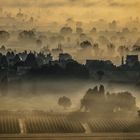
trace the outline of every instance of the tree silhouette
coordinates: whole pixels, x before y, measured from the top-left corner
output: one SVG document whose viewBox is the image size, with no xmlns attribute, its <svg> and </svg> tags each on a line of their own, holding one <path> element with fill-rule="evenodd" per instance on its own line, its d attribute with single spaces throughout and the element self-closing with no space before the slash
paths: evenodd
<svg viewBox="0 0 140 140">
<path fill-rule="evenodd" d="M 96 102 L 96 98 L 98 95 L 98 87 L 96 86 L 92 89 L 90 88 L 86 93 L 84 97 L 82 98 L 81 103 L 81 109 L 84 108 L 85 108 L 85 111 L 91 111 L 93 108 L 94 107 L 97 105 Z"/>
<path fill-rule="evenodd" d="M 65 109 L 71 106 L 72 104 L 71 100 L 67 97 L 63 96 L 64 97 L 60 97 L 58 101 L 58 104 L 63 107 L 65 108 L 63 109 Z"/>
<path fill-rule="evenodd" d="M 76 29 L 76 33 L 79 34 L 83 33 L 83 29 L 81 27 L 77 27 Z"/>
<path fill-rule="evenodd" d="M 37 39 L 36 42 L 37 46 L 41 47 L 42 45 L 42 40 L 41 39 Z"/>
<path fill-rule="evenodd" d="M 95 34 L 97 31 L 98 30 L 94 27 L 93 27 L 90 32 L 90 33 Z"/>
<path fill-rule="evenodd" d="M 62 27 L 60 31 L 61 34 L 64 35 L 70 35 L 73 31 L 71 27 Z"/>
<path fill-rule="evenodd" d="M 3 31 L 0 31 L 0 40 L 1 44 L 2 42 L 6 42 L 10 37 L 10 36 L 9 32 L 5 31 L 1 30 Z"/>
<path fill-rule="evenodd" d="M 102 95 L 106 94 L 105 93 L 105 89 L 103 85 L 100 85 L 99 89 L 99 93 Z"/>
<path fill-rule="evenodd" d="M 90 42 L 86 40 L 86 41 L 81 42 L 80 44 L 81 48 L 84 48 L 82 49 L 87 48 L 88 48 L 92 46 L 91 42 Z"/>
<path fill-rule="evenodd" d="M 4 55 L 1 57 L 0 66 L 4 68 L 8 68 L 8 61 L 5 55 Z"/>
<path fill-rule="evenodd" d="M 25 31 L 20 32 L 18 36 L 18 39 L 25 41 L 26 40 L 30 41 L 34 41 L 36 39 L 36 35 L 34 31 L 32 30 L 28 30 L 30 31 L 23 30 Z"/>
<path fill-rule="evenodd" d="M 27 56 L 26 61 L 25 59 L 25 63 L 27 66 L 34 67 L 34 68 L 38 66 L 37 61 L 35 54 L 34 54 L 30 52 Z"/>
<path fill-rule="evenodd" d="M 126 91 L 127 92 L 111 93 L 107 92 L 105 95 L 105 90 L 103 85 L 99 85 L 99 91 L 97 86 L 95 86 L 92 90 L 91 88 L 87 90 L 86 94 L 84 96 L 81 100 L 81 106 L 80 110 L 82 110 L 84 108 L 86 112 L 88 111 L 95 114 L 103 114 L 108 113 L 106 114 L 112 113 L 113 115 L 114 111 L 116 113 L 122 113 L 133 112 L 137 110 L 136 102 L 136 98 L 130 93 Z M 140 112 L 139 110 L 138 114 Z"/>
<path fill-rule="evenodd" d="M 132 110 L 136 108 L 136 104 L 135 97 L 132 96 L 131 93 L 127 92 L 122 92 L 117 94 L 117 100 L 116 98 L 117 102 L 117 107 L 121 109 L 122 110 Z"/>
</svg>

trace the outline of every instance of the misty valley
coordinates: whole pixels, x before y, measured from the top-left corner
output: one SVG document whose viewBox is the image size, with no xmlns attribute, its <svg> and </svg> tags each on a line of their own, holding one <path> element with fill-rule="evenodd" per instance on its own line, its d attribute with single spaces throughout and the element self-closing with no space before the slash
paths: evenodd
<svg viewBox="0 0 140 140">
<path fill-rule="evenodd" d="M 125 140 L 140 140 L 140 18 L 139 14 L 140 10 L 140 0 L 124 0 L 51 0 L 0 0 L 0 140 L 78 140 Z"/>
<path fill-rule="evenodd" d="M 36 81 L 38 80 L 34 81 L 22 82 L 21 81 L 17 83 L 12 83 L 8 85 L 7 86 L 5 90 L 4 88 L 1 92 L 1 96 L 0 100 L 1 104 L 0 109 L 3 110 L 38 110 L 51 111 L 58 112 L 58 110 L 61 112 L 75 111 L 79 109 L 80 107 L 80 102 L 81 100 L 88 90 L 88 89 L 92 88 L 97 85 L 97 86 L 100 85 L 100 82 L 94 82 L 90 80 L 84 81 L 86 80 L 52 80 L 46 81 L 48 80 Z M 114 83 L 102 83 L 105 87 L 106 92 L 111 92 L 115 93 L 120 92 L 130 92 L 135 98 L 136 96 L 137 106 L 139 106 L 139 89 L 136 85 L 132 84 L 123 84 L 125 85 Z M 65 110 L 60 106 L 58 104 L 58 99 L 64 96 L 68 97 L 70 98 L 72 103 L 71 107 Z"/>
</svg>

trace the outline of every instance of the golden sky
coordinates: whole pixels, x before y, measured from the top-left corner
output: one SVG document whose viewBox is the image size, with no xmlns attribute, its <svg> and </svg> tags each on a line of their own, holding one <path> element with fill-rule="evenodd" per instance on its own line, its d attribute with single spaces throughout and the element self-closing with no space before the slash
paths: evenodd
<svg viewBox="0 0 140 140">
<path fill-rule="evenodd" d="M 132 16 L 133 17 L 139 16 L 140 8 L 140 0 L 0 0 L 0 6 L 5 9 L 13 12 L 19 8 L 20 8 L 24 11 L 28 11 L 28 13 L 30 13 L 34 15 L 40 15 L 42 19 L 44 16 L 46 20 L 55 21 L 62 21 L 67 18 L 69 17 L 73 18 L 77 20 L 82 20 L 86 21 L 95 20 L 98 18 L 113 19 L 124 18 Z"/>
</svg>

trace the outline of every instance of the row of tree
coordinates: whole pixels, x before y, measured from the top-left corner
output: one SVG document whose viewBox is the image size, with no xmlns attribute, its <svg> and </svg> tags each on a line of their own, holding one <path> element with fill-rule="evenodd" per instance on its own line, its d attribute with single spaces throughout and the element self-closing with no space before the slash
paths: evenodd
<svg viewBox="0 0 140 140">
<path fill-rule="evenodd" d="M 128 92 L 111 93 L 107 92 L 107 94 L 103 85 L 100 85 L 99 88 L 99 90 L 97 86 L 92 89 L 91 88 L 89 89 L 88 90 L 84 96 L 81 100 L 81 106 L 80 111 L 82 111 L 84 109 L 85 112 L 90 112 L 95 114 L 110 114 L 122 112 L 126 113 L 127 112 L 136 112 L 138 108 L 137 109 L 136 103 L 136 99 L 132 94 Z M 58 103 L 59 105 L 65 107 L 63 108 L 67 108 L 70 107 L 72 103 L 70 99 L 69 98 L 64 96 L 64 97 L 59 98 Z"/>
</svg>

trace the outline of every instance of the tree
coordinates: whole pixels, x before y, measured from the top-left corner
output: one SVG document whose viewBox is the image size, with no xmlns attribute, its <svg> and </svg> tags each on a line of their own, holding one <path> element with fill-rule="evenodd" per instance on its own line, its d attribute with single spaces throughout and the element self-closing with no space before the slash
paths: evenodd
<svg viewBox="0 0 140 140">
<path fill-rule="evenodd" d="M 43 41 L 46 41 L 47 39 L 48 38 L 44 35 L 41 35 L 37 38 Z"/>
<path fill-rule="evenodd" d="M 8 68 L 8 61 L 6 56 L 4 55 L 1 57 L 0 66 L 4 68 Z"/>
<path fill-rule="evenodd" d="M 107 45 L 111 42 L 104 36 L 99 36 L 98 38 L 98 42 L 104 45 Z"/>
<path fill-rule="evenodd" d="M 107 92 L 105 95 L 105 90 L 103 85 L 100 85 L 99 88 L 99 90 L 97 86 L 95 86 L 92 90 L 91 88 L 89 89 L 88 90 L 84 96 L 81 101 L 81 106 L 80 110 L 85 109 L 85 111 L 88 111 L 95 114 L 103 114 L 118 113 L 119 116 L 120 112 L 123 113 L 132 112 L 136 112 L 137 110 L 136 102 L 136 98 L 130 93 L 126 91 L 127 92 L 111 93 Z M 140 110 L 138 113 L 140 114 Z"/>
<path fill-rule="evenodd" d="M 128 92 L 120 92 L 122 93 L 118 93 L 117 96 L 116 101 L 117 99 L 117 107 L 120 108 L 120 109 L 125 111 L 132 110 L 136 109 L 136 98 L 132 96 L 132 94 Z"/>
<path fill-rule="evenodd" d="M 25 64 L 28 66 L 35 68 L 39 65 L 37 65 L 37 60 L 35 54 L 34 54 L 30 52 L 27 56 L 26 61 L 25 59 Z"/>
<path fill-rule="evenodd" d="M 1 43 L 8 41 L 9 37 L 10 39 L 10 34 L 6 31 L 2 31 L 4 30 L 0 31 L 0 42 L 3 42 Z"/>
<path fill-rule="evenodd" d="M 96 85 L 92 90 L 91 88 L 89 89 L 88 90 L 83 98 L 82 97 L 81 104 L 81 109 L 80 110 L 83 108 L 85 108 L 85 111 L 91 111 L 93 108 L 94 107 L 97 105 L 96 102 L 96 100 L 98 96 L 98 88 Z"/>
<path fill-rule="evenodd" d="M 61 34 L 64 35 L 68 35 L 72 34 L 73 31 L 71 27 L 62 27 L 60 31 Z"/>
<path fill-rule="evenodd" d="M 107 45 L 108 51 L 113 55 L 115 52 L 115 45 L 111 43 Z"/>
<path fill-rule="evenodd" d="M 20 62 L 21 60 L 18 54 L 16 54 L 13 60 L 14 62 L 14 64 L 16 64 Z"/>
<path fill-rule="evenodd" d="M 34 31 L 32 30 L 28 30 L 30 31 L 23 30 L 25 31 L 20 32 L 18 36 L 19 39 L 25 41 L 23 40 L 34 41 L 36 39 L 36 35 Z"/>
<path fill-rule="evenodd" d="M 114 19 L 110 24 L 109 22 L 109 27 L 111 30 L 115 30 L 117 27 L 117 23 Z"/>
<path fill-rule="evenodd" d="M 42 45 L 42 40 L 38 39 L 36 41 L 37 46 L 41 47 Z"/>
<path fill-rule="evenodd" d="M 104 85 L 100 85 L 99 89 L 99 93 L 102 95 L 106 94 L 105 93 L 105 90 Z"/>
<path fill-rule="evenodd" d="M 83 23 L 81 21 L 77 21 L 79 22 L 76 22 L 76 26 L 78 27 L 82 27 Z"/>
<path fill-rule="evenodd" d="M 93 27 L 90 32 L 90 33 L 95 34 L 97 33 L 97 29 L 94 27 Z"/>
<path fill-rule="evenodd" d="M 67 97 L 63 96 L 64 97 L 60 97 L 58 101 L 58 104 L 63 107 L 65 108 L 63 109 L 65 109 L 71 106 L 72 104 L 71 100 Z"/>
<path fill-rule="evenodd" d="M 83 29 L 81 27 L 77 27 L 76 29 L 76 33 L 79 34 L 83 33 Z"/>
<path fill-rule="evenodd" d="M 81 48 L 84 48 L 82 49 L 87 48 L 88 48 L 92 46 L 91 42 L 90 42 L 87 40 L 80 43 Z"/>
<path fill-rule="evenodd" d="M 122 29 L 122 33 L 127 34 L 130 32 L 128 28 L 126 27 Z"/>
<path fill-rule="evenodd" d="M 61 35 L 56 35 L 54 36 L 50 36 L 49 41 L 52 43 L 59 43 L 64 41 L 65 40 L 63 36 Z"/>
</svg>

